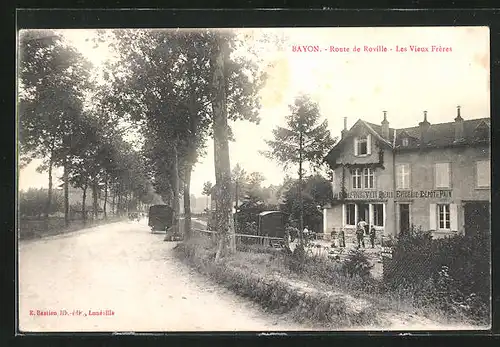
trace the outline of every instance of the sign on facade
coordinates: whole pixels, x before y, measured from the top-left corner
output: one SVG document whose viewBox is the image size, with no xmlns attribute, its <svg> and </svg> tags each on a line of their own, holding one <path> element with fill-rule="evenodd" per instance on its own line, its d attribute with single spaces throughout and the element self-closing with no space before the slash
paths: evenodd
<svg viewBox="0 0 500 347">
<path fill-rule="evenodd" d="M 452 198 L 452 190 L 425 190 L 419 191 L 397 190 L 394 195 L 392 191 L 352 191 L 345 194 L 344 198 L 352 200 L 375 200 L 393 198 L 411 198 L 415 199 L 424 198 L 422 199 L 431 198 Z M 336 193 L 334 198 L 341 199 L 341 193 Z"/>
</svg>

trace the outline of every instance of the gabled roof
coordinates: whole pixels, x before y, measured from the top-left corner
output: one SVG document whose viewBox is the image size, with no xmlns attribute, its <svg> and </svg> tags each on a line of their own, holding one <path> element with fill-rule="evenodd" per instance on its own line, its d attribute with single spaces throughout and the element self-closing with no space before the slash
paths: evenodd
<svg viewBox="0 0 500 347">
<path fill-rule="evenodd" d="M 426 140 L 427 142 L 427 146 L 431 146 L 444 147 L 456 144 L 455 137 L 455 122 L 450 122 L 444 123 L 431 124 L 427 132 Z M 480 141 L 489 140 L 489 138 L 485 139 L 476 137 L 475 132 L 476 128 L 482 124 L 490 127 L 490 118 L 480 118 L 482 119 L 463 120 L 463 141 L 460 143 L 471 144 Z M 420 139 L 420 126 L 415 126 L 417 127 L 405 128 L 396 130 L 396 138 L 400 138 L 400 132 L 406 132 L 411 137 L 418 139 Z"/>
<path fill-rule="evenodd" d="M 334 152 L 340 148 L 341 148 L 344 143 L 353 135 L 353 129 L 359 126 L 363 126 L 378 140 L 386 145 L 391 146 L 390 142 L 382 137 L 381 132 L 381 126 L 371 123 L 365 121 L 360 118 L 348 131 L 345 137 L 338 142 L 332 149 L 330 152 Z M 394 133 L 394 129 L 390 129 L 390 135 Z"/>
<path fill-rule="evenodd" d="M 347 140 L 352 137 L 354 129 L 360 125 L 364 126 L 378 141 L 386 145 L 390 148 L 393 148 L 393 144 L 394 136 L 396 136 L 396 144 L 401 139 L 401 135 L 408 136 L 417 140 L 413 145 L 403 147 L 406 149 L 412 149 L 430 147 L 443 147 L 452 146 L 458 144 L 464 144 L 483 143 L 489 141 L 489 135 L 486 139 L 483 134 L 475 132 L 483 127 L 490 127 L 490 118 L 479 118 L 481 119 L 463 120 L 463 140 L 459 142 L 455 141 L 455 122 L 430 124 L 426 134 L 426 142 L 423 147 L 420 141 L 420 126 L 397 129 L 389 128 L 389 140 L 382 138 L 382 126 L 359 119 L 347 132 L 344 138 L 339 141 L 330 151 L 327 155 L 325 159 L 331 157 L 334 153 L 339 151 Z M 396 145 L 396 148 L 400 147 Z"/>
</svg>

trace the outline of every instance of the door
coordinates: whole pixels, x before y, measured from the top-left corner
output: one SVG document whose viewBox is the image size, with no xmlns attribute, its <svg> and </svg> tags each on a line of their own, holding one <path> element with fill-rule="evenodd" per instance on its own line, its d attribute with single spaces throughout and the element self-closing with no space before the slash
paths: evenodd
<svg viewBox="0 0 500 347">
<path fill-rule="evenodd" d="M 465 235 L 472 235 L 476 234 L 480 232 L 490 232 L 490 206 L 489 202 L 471 202 L 464 205 L 464 219 Z"/>
<path fill-rule="evenodd" d="M 399 204 L 399 210 L 400 222 L 399 220 L 400 233 L 402 232 L 404 233 L 409 231 L 410 227 L 410 211 L 409 204 Z"/>
<path fill-rule="evenodd" d="M 362 220 L 366 222 L 365 229 L 365 233 L 368 234 L 369 230 L 369 205 L 367 204 L 359 204 L 358 207 L 358 221 L 360 221 Z"/>
</svg>

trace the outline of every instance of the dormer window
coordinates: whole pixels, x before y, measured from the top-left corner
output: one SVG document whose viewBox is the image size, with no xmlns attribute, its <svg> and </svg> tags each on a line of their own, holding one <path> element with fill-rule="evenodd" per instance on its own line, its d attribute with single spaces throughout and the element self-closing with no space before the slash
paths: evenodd
<svg viewBox="0 0 500 347">
<path fill-rule="evenodd" d="M 489 138 L 490 132 L 488 125 L 483 121 L 478 125 L 474 131 L 474 137 L 478 140 L 484 140 Z"/>
<path fill-rule="evenodd" d="M 354 151 L 355 156 L 365 156 L 370 154 L 371 152 L 371 135 L 369 134 L 367 135 L 359 136 L 354 139 Z"/>
<path fill-rule="evenodd" d="M 403 138 L 402 141 L 402 145 L 403 147 L 407 147 L 409 144 L 409 139 L 407 138 Z"/>
</svg>

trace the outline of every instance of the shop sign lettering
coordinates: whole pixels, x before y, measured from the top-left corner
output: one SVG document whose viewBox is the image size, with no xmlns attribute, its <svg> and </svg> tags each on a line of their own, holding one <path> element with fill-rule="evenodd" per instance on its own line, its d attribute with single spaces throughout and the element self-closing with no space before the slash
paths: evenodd
<svg viewBox="0 0 500 347">
<path fill-rule="evenodd" d="M 352 200 L 374 200 L 394 198 L 406 198 L 417 199 L 440 198 L 452 198 L 452 190 L 425 190 L 419 191 L 401 190 L 397 190 L 394 195 L 392 191 L 352 191 L 345 194 L 344 198 Z M 343 195 L 340 193 L 336 193 L 334 198 L 340 199 Z"/>
</svg>

